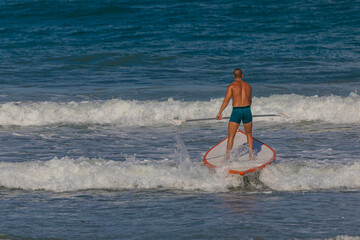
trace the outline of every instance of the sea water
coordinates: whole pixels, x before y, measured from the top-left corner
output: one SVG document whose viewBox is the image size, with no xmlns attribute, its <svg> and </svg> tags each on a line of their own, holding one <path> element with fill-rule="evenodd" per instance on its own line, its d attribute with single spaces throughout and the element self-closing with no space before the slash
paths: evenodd
<svg viewBox="0 0 360 240">
<path fill-rule="evenodd" d="M 360 238 L 360 74 L 359 1 L 126 1 L 50 1 L 18 0 L 0 1 L 0 239 L 334 239 L 351 240 Z M 252 114 L 288 113 L 292 118 L 270 117 L 254 118 L 254 136 L 272 147 L 277 152 L 277 160 L 258 173 L 245 178 L 212 171 L 202 164 L 202 156 L 227 135 L 227 121 L 209 121 L 185 123 L 178 127 L 169 123 L 168 119 L 190 119 L 215 117 L 221 105 L 228 84 L 232 82 L 232 70 L 238 66 L 244 70 L 244 79 L 253 86 Z M 222 115 L 230 116 L 230 105 Z"/>
</svg>

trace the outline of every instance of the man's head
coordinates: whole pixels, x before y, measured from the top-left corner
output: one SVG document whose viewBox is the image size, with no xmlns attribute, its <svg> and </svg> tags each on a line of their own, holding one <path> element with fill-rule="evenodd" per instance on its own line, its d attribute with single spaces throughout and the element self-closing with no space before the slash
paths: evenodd
<svg viewBox="0 0 360 240">
<path fill-rule="evenodd" d="M 234 75 L 233 73 L 234 77 L 235 78 L 242 78 L 243 76 L 242 70 L 240 68 L 236 68 L 234 71 Z"/>
</svg>

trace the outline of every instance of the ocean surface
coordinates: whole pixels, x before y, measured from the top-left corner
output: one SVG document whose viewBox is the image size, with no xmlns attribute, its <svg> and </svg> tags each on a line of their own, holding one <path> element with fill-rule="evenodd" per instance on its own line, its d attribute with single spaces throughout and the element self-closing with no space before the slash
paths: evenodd
<svg viewBox="0 0 360 240">
<path fill-rule="evenodd" d="M 230 1 L 170 0 L 68 1 L 2 0 L 0 7 L 0 239 L 315 239 L 360 240 L 360 0 Z M 230 176 L 221 171 L 213 172 L 203 165 L 202 156 L 213 146 L 227 136 L 227 121 L 208 121 L 185 123 L 178 127 L 169 123 L 169 119 L 215 118 L 228 86 L 233 81 L 232 72 L 237 66 L 244 71 L 244 79 L 253 86 L 252 114 L 288 113 L 291 119 L 278 117 L 254 118 L 253 135 L 273 148 L 277 154 L 276 162 L 250 177 Z M 229 116 L 231 109 L 230 105 L 222 115 Z"/>
</svg>

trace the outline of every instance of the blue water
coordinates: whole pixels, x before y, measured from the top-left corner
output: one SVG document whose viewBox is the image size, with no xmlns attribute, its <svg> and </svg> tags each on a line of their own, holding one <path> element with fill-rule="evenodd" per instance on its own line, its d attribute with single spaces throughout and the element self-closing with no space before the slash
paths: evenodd
<svg viewBox="0 0 360 240">
<path fill-rule="evenodd" d="M 0 213 L 0 239 L 305 239 L 360 239 L 360 94 L 360 30 L 360 1 L 124 1 L 42 1 L 20 0 L 16 1 L 0 1 Z M 202 163 L 203 154 L 227 135 L 226 121 L 214 121 L 187 123 L 178 128 L 168 123 L 169 119 L 186 119 L 216 117 L 235 67 L 243 68 L 245 80 L 253 86 L 253 114 L 262 114 L 287 112 L 292 118 L 254 118 L 254 136 L 274 148 L 277 154 L 276 162 L 259 173 L 244 179 L 211 172 Z M 231 114 L 228 106 L 223 115 Z"/>
</svg>

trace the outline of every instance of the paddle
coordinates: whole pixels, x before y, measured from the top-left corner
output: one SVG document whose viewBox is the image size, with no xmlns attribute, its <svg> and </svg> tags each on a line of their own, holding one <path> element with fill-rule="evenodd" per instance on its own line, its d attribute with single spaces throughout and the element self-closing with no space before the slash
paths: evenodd
<svg viewBox="0 0 360 240">
<path fill-rule="evenodd" d="M 202 121 L 213 120 L 217 120 L 217 118 L 203 118 L 199 119 L 195 119 L 179 120 L 175 119 L 169 120 L 171 123 L 178 126 L 185 122 Z M 290 114 L 289 116 L 287 113 L 281 113 L 277 114 L 268 114 L 256 115 L 252 115 L 252 117 L 279 117 L 290 118 Z M 228 119 L 231 117 L 224 117 L 221 119 Z"/>
</svg>

